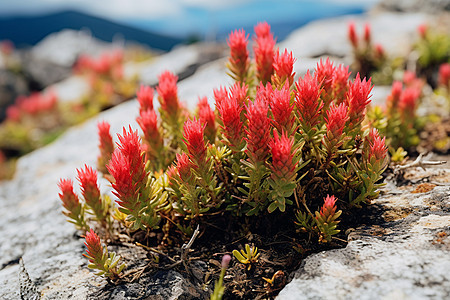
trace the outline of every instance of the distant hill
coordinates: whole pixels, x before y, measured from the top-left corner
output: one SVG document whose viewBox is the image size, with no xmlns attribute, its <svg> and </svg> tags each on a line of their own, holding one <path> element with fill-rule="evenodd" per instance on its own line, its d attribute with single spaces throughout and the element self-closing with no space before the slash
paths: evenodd
<svg viewBox="0 0 450 300">
<path fill-rule="evenodd" d="M 165 36 L 107 20 L 76 11 L 65 11 L 61 12 L 40 16 L 0 17 L 0 40 L 9 39 L 18 47 L 34 45 L 48 35 L 66 28 L 77 30 L 87 28 L 91 31 L 92 35 L 98 39 L 111 42 L 115 36 L 119 36 L 127 41 L 134 41 L 148 46 L 152 48 L 167 51 L 176 45 L 183 42 L 182 39 Z"/>
</svg>

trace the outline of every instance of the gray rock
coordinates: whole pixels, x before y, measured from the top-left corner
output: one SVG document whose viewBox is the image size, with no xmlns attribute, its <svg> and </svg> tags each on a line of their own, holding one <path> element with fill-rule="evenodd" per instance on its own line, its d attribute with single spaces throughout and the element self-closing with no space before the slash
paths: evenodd
<svg viewBox="0 0 450 300">
<path fill-rule="evenodd" d="M 445 11 L 450 11 L 450 0 L 398 0 L 394 1 L 388 0 L 383 0 L 378 3 L 374 9 L 376 11 L 380 10 L 383 11 L 406 12 L 424 12 L 433 14 L 437 13 L 441 13 Z"/>
<path fill-rule="evenodd" d="M 21 57 L 21 63 L 22 71 L 26 77 L 29 84 L 33 89 L 38 90 L 42 89 L 50 85 L 69 77 L 72 73 L 72 67 L 68 66 L 59 65 L 54 62 L 46 60 L 36 56 L 31 52 L 27 51 L 23 51 Z"/>
<path fill-rule="evenodd" d="M 10 71 L 4 69 L 0 69 L 0 122 L 2 122 L 6 115 L 6 108 L 12 104 L 13 104 L 18 95 L 23 95 L 28 93 L 28 88 L 25 79 L 21 76 Z"/>
<path fill-rule="evenodd" d="M 347 247 L 312 255 L 304 260 L 300 269 L 295 273 L 294 278 L 280 293 L 276 299 L 448 299 L 450 295 L 450 275 L 448 271 L 450 267 L 450 237 L 450 187 L 445 185 L 435 187 L 432 191 L 425 193 L 411 194 L 412 188 L 400 190 L 390 187 L 384 190 L 385 195 L 374 201 L 373 205 L 377 205 L 384 210 L 384 222 L 371 226 L 362 226 L 349 234 Z M 447 165 L 445 169 L 439 168 L 417 175 L 418 179 L 424 176 L 440 177 L 444 182 L 450 171 Z"/>
<path fill-rule="evenodd" d="M 70 68 L 76 61 L 80 54 L 86 54 L 92 56 L 98 56 L 106 50 L 109 50 L 114 46 L 110 43 L 104 42 L 92 37 L 89 31 L 79 31 L 68 29 L 63 30 L 49 35 L 32 48 L 31 53 L 36 60 L 40 60 L 60 66 Z"/>
<path fill-rule="evenodd" d="M 223 56 L 224 55 L 222 47 L 216 44 L 200 43 L 187 46 L 180 46 L 168 53 L 160 56 L 148 62 L 144 62 L 138 65 L 131 67 L 125 71 L 128 76 L 132 74 L 137 74 L 143 84 L 150 85 L 156 85 L 158 81 L 158 77 L 162 72 L 167 70 L 178 75 L 180 81 L 194 74 L 201 65 L 208 63 Z"/>
</svg>

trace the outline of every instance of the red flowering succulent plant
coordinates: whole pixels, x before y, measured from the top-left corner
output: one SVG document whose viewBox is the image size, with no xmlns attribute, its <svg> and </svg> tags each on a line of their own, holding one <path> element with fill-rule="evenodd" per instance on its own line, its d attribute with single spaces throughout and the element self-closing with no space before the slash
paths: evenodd
<svg viewBox="0 0 450 300">
<path fill-rule="evenodd" d="M 356 31 L 356 26 L 354 22 L 350 22 L 348 25 L 348 39 L 350 42 L 353 50 L 354 60 L 353 69 L 360 73 L 362 77 L 367 77 L 375 74 L 376 71 L 381 69 L 389 71 L 389 68 L 385 68 L 387 65 L 387 57 L 381 44 L 373 44 L 370 24 L 365 24 L 364 27 L 363 34 L 359 37 Z"/>
<path fill-rule="evenodd" d="M 249 222 L 253 219 L 265 223 L 269 214 L 296 216 L 299 226 L 315 234 L 321 242 L 331 242 L 334 235 L 339 234 L 338 219 L 348 209 L 368 202 L 376 197 L 382 173 L 386 167 L 387 153 L 384 139 L 375 131 L 369 131 L 363 124 L 372 88 L 371 80 L 358 76 L 350 82 L 348 67 L 336 66 L 329 60 L 319 62 L 315 71 L 309 71 L 295 82 L 293 68 L 295 60 L 290 52 L 274 49 L 274 40 L 267 23 L 255 27 L 255 62 L 250 60 L 247 48 L 248 37 L 243 30 L 233 32 L 227 41 L 231 51 L 228 67 L 235 84 L 228 88 L 224 87 L 214 90 L 216 111 L 212 110 L 206 98 L 200 98 L 196 115 L 191 117 L 183 109 L 178 99 L 175 75 L 165 71 L 161 76 L 157 90 L 161 108 L 158 115 L 152 106 L 153 89 L 141 87 L 138 93 L 140 107 L 138 121 L 143 133 L 142 139 L 131 128 L 123 130 L 115 150 L 110 146 L 101 146 L 102 163 L 109 159 L 106 167 L 120 213 L 126 216 L 121 225 L 131 230 L 162 231 L 159 242 L 174 243 L 166 237 L 174 225 L 183 234 L 193 233 L 193 227 L 203 221 L 225 216 L 237 221 L 243 218 Z M 102 140 L 109 140 L 104 130 Z M 68 209 L 67 201 L 63 200 L 63 205 Z M 75 223 L 78 218 L 74 209 Z"/>
<path fill-rule="evenodd" d="M 421 99 L 424 80 L 417 78 L 414 73 L 405 71 L 403 81 L 394 81 L 392 85 L 391 91 L 386 100 L 385 108 L 377 107 L 372 107 L 368 113 L 368 120 L 372 127 L 377 128 L 387 139 L 387 143 L 393 152 L 400 147 L 407 149 L 417 145 L 419 142 L 418 132 L 423 125 L 423 119 L 419 118 L 416 112 Z"/>
</svg>

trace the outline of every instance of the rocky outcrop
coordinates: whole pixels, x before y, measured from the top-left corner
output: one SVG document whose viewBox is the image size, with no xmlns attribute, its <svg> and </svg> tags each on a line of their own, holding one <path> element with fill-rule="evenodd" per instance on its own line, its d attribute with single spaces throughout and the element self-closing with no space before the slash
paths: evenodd
<svg viewBox="0 0 450 300">
<path fill-rule="evenodd" d="M 277 299 L 446 299 L 450 297 L 450 275 L 448 271 L 450 267 L 450 169 L 448 164 L 443 168 L 434 168 L 425 172 L 418 170 L 411 170 L 417 181 L 430 181 L 437 185 L 430 191 L 423 190 L 419 193 L 418 183 L 399 189 L 391 185 L 383 190 L 383 195 L 372 204 L 383 211 L 383 220 L 377 224 L 364 225 L 352 231 L 348 236 L 348 245 L 342 249 L 328 251 L 312 255 L 303 262 L 301 268 L 295 273 L 294 278 L 281 292 Z"/>
</svg>

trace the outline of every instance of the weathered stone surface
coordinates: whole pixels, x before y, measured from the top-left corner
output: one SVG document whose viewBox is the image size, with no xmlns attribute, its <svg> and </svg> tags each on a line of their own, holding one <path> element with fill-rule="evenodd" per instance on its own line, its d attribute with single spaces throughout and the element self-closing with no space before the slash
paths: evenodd
<svg viewBox="0 0 450 300">
<path fill-rule="evenodd" d="M 437 13 L 441 13 L 445 11 L 450 11 L 450 0 L 398 0 L 394 1 L 388 0 L 381 0 L 377 5 L 374 10 L 385 10 L 399 12 L 425 12 L 434 14 Z"/>
<path fill-rule="evenodd" d="M 224 55 L 221 47 L 214 44 L 201 43 L 187 46 L 180 46 L 166 54 L 158 57 L 148 62 L 144 62 L 138 65 L 130 65 L 125 71 L 128 77 L 132 74 L 138 74 L 141 82 L 148 85 L 156 85 L 158 81 L 158 77 L 162 72 L 167 70 L 177 74 L 180 80 L 182 80 L 194 74 L 198 67 Z"/>
<path fill-rule="evenodd" d="M 439 185 L 429 192 L 423 193 L 412 193 L 419 183 L 400 189 L 391 185 L 383 190 L 384 194 L 372 203 L 384 211 L 383 215 L 384 221 L 379 224 L 359 227 L 349 234 L 347 248 L 324 252 L 312 255 L 303 262 L 301 268 L 296 272 L 293 280 L 282 290 L 277 299 L 446 299 L 450 297 L 450 275 L 448 271 L 450 267 L 450 185 L 450 169 L 448 165 L 443 168 L 435 168 L 426 172 L 415 170 L 415 178 L 420 181 L 425 178 Z"/>
<path fill-rule="evenodd" d="M 101 41 L 95 38 L 87 31 L 79 31 L 68 29 L 66 29 L 49 35 L 32 48 L 31 53 L 36 60 L 41 60 L 61 66 L 70 68 L 76 61 L 80 54 L 86 54 L 94 57 L 99 55 L 103 52 L 112 48 L 112 44 Z"/>
</svg>

